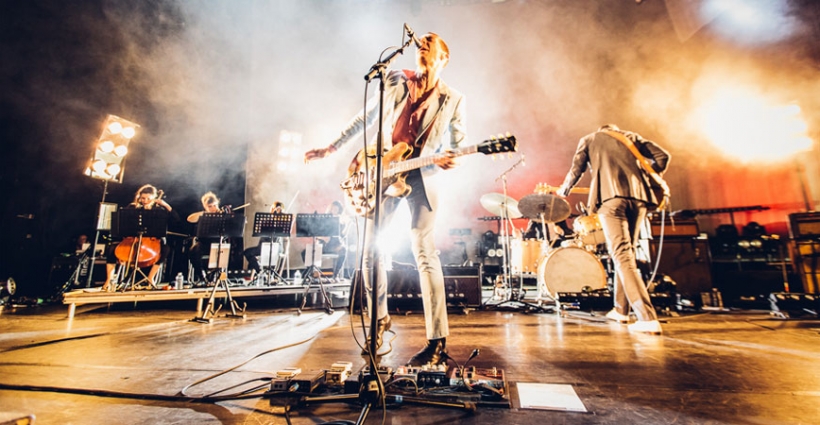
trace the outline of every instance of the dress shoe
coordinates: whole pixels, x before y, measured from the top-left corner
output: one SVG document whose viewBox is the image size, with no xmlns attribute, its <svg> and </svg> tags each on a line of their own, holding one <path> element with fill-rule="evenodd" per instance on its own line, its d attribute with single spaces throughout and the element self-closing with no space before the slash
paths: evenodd
<svg viewBox="0 0 820 425">
<path fill-rule="evenodd" d="M 607 319 L 614 321 L 618 323 L 625 324 L 629 322 L 629 316 L 620 313 L 614 309 L 613 309 L 607 313 L 606 316 Z"/>
<path fill-rule="evenodd" d="M 383 342 L 383 335 L 386 331 L 390 330 L 392 325 L 392 321 L 389 314 L 382 318 L 377 320 L 376 337 L 376 347 L 377 351 L 382 346 Z M 366 356 L 369 352 L 370 346 L 370 337 L 366 338 L 366 343 L 362 350 L 362 354 Z"/>
<path fill-rule="evenodd" d="M 426 364 L 438 365 L 445 362 L 446 358 L 442 355 L 442 351 L 446 353 L 446 338 L 439 339 L 428 340 L 427 345 L 410 359 L 407 364 L 411 366 L 422 366 Z"/>
<path fill-rule="evenodd" d="M 660 324 L 658 320 L 653 320 L 649 321 L 638 321 L 627 326 L 630 332 L 639 333 L 655 334 L 658 335 L 662 334 L 662 329 Z"/>
</svg>

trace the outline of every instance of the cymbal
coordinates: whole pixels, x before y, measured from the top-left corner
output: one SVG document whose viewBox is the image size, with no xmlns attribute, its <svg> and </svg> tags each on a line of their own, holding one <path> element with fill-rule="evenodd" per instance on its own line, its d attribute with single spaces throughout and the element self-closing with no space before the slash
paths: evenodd
<svg viewBox="0 0 820 425">
<path fill-rule="evenodd" d="M 522 215 L 518 208 L 518 202 L 512 198 L 499 193 L 489 193 L 481 196 L 480 201 L 481 205 L 489 212 L 496 215 L 508 218 L 520 218 Z"/>
<path fill-rule="evenodd" d="M 524 217 L 528 218 L 539 223 L 543 222 L 552 223 L 564 220 L 568 218 L 570 214 L 570 205 L 566 200 L 555 195 L 543 194 L 531 194 L 522 198 L 518 206 Z"/>
<path fill-rule="evenodd" d="M 187 218 L 187 221 L 191 223 L 197 223 L 202 215 L 204 214 L 204 211 L 201 211 L 190 214 Z"/>
</svg>

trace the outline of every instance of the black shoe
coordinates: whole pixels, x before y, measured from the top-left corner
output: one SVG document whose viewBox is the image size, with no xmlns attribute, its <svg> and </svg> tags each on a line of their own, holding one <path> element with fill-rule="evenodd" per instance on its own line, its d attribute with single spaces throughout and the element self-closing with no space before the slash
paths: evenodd
<svg viewBox="0 0 820 425">
<path fill-rule="evenodd" d="M 382 318 L 377 320 L 376 339 L 376 347 L 377 351 L 382 346 L 383 342 L 383 334 L 390 329 L 392 325 L 392 321 L 389 314 Z M 369 336 L 366 340 L 366 343 L 362 351 L 362 355 L 366 355 L 369 353 L 370 345 L 370 339 Z"/>
<path fill-rule="evenodd" d="M 428 340 L 427 345 L 410 359 L 407 364 L 410 366 L 415 366 L 419 367 L 428 364 L 436 365 L 445 363 L 446 359 L 441 353 L 446 353 L 446 338 Z"/>
</svg>

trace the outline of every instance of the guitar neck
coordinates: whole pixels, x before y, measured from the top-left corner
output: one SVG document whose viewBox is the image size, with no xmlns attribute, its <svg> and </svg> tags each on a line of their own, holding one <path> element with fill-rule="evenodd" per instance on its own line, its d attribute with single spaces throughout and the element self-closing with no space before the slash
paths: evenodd
<svg viewBox="0 0 820 425">
<path fill-rule="evenodd" d="M 478 152 L 478 145 L 471 145 L 450 151 L 446 154 L 438 154 L 425 157 L 414 158 L 402 161 L 391 163 L 386 172 L 387 177 L 412 170 L 435 164 L 436 160 L 448 155 L 456 157 L 471 154 Z"/>
</svg>

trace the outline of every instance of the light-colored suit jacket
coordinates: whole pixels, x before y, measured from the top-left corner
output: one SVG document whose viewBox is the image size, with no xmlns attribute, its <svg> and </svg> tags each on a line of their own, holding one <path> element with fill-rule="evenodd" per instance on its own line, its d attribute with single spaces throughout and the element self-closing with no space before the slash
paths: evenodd
<svg viewBox="0 0 820 425">
<path fill-rule="evenodd" d="M 429 127 L 431 131 L 419 156 L 428 156 L 446 149 L 454 149 L 466 141 L 466 108 L 464 96 L 439 79 L 439 98 L 431 104 L 422 120 L 422 129 L 418 134 L 422 136 Z M 386 78 L 385 88 L 384 121 L 383 127 L 385 148 L 389 149 L 392 145 L 392 136 L 394 127 L 407 101 L 409 92 L 407 85 L 407 81 L 413 70 L 391 71 Z M 337 149 L 358 136 L 366 127 L 370 127 L 378 119 L 379 109 L 379 94 L 377 93 L 368 101 L 367 112 L 362 111 L 353 118 L 332 145 Z M 436 172 L 440 168 L 436 166 L 429 166 L 422 169 L 422 175 L 426 176 Z M 449 143 L 445 144 L 445 137 L 449 133 Z"/>
</svg>

